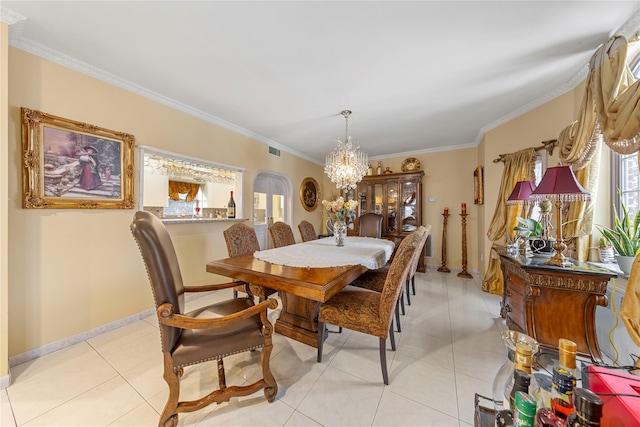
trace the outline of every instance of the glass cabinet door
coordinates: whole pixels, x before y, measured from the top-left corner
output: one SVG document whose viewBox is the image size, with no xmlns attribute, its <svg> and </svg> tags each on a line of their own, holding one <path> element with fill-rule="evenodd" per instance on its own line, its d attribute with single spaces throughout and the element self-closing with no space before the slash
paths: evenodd
<svg viewBox="0 0 640 427">
<path fill-rule="evenodd" d="M 401 187 L 402 191 L 401 198 L 401 224 L 403 232 L 410 232 L 416 229 L 418 225 L 417 220 L 416 204 L 417 202 L 417 182 L 403 182 Z"/>
<path fill-rule="evenodd" d="M 399 196 L 398 191 L 399 189 L 397 180 L 392 180 L 387 182 L 386 187 L 387 206 L 386 215 L 386 232 L 391 233 L 398 233 L 398 219 Z"/>
</svg>

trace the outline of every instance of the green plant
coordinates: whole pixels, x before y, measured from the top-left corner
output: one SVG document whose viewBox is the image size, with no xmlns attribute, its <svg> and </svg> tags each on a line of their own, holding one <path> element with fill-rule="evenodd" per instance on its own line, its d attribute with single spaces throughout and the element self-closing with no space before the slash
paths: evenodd
<svg viewBox="0 0 640 427">
<path fill-rule="evenodd" d="M 620 217 L 614 203 L 615 225 L 613 229 L 602 226 L 597 227 L 607 241 L 611 243 L 617 253 L 622 256 L 628 256 L 633 257 L 640 253 L 640 209 L 631 220 L 627 207 L 621 199 L 622 214 Z M 618 195 L 620 198 L 620 192 L 618 189 Z"/>
<path fill-rule="evenodd" d="M 522 225 L 517 225 L 512 229 L 518 232 L 521 236 L 526 238 L 530 237 L 534 237 L 543 238 L 544 234 L 544 229 L 541 223 L 535 220 L 536 219 L 516 217 L 517 221 Z"/>
<path fill-rule="evenodd" d="M 599 239 L 598 246 L 600 249 L 605 249 L 612 248 L 612 246 L 610 242 L 606 239 L 603 237 L 602 237 Z"/>
</svg>

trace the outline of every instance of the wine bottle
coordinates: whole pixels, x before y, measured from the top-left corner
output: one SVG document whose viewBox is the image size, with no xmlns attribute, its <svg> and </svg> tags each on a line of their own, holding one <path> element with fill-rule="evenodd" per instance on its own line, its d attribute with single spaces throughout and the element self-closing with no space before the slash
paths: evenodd
<svg viewBox="0 0 640 427">
<path fill-rule="evenodd" d="M 227 207 L 227 217 L 230 218 L 235 218 L 236 216 L 235 205 L 236 207 L 235 202 L 233 196 L 233 191 L 231 191 L 230 194 L 230 198 Z"/>
</svg>

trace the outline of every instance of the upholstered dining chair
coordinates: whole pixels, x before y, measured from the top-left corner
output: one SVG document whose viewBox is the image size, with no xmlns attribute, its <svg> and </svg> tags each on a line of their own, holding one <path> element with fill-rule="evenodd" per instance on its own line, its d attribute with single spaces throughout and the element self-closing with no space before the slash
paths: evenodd
<svg viewBox="0 0 640 427">
<path fill-rule="evenodd" d="M 414 295 L 416 294 L 415 283 L 415 274 L 417 270 L 420 259 L 420 256 L 422 256 L 423 250 L 429 236 L 431 228 L 431 225 L 425 225 L 426 232 L 420 246 L 416 257 L 413 261 L 406 284 L 406 292 L 407 304 L 410 305 L 411 301 L 410 297 L 411 293 Z M 409 292 L 409 282 L 411 282 L 411 287 L 412 293 Z"/>
<path fill-rule="evenodd" d="M 383 216 L 378 214 L 372 213 L 367 213 L 362 215 L 358 219 L 358 232 L 360 237 L 368 237 L 381 238 Z"/>
<path fill-rule="evenodd" d="M 390 338 L 392 350 L 395 350 L 395 341 L 393 329 L 393 311 L 411 266 L 411 262 L 419 243 L 421 236 L 419 228 L 403 239 L 399 246 L 386 278 L 382 292 L 377 292 L 349 285 L 318 307 L 318 344 L 317 361 L 322 362 L 323 343 L 327 333 L 325 323 L 338 326 L 379 337 L 379 351 L 383 380 L 384 384 L 389 384 L 386 359 L 386 341 Z"/>
<path fill-rule="evenodd" d="M 402 314 L 405 314 L 403 295 L 407 295 L 407 299 L 409 299 L 408 293 L 410 292 L 409 287 L 410 282 L 409 277 L 414 277 L 424 245 L 430 233 L 431 225 L 424 227 L 420 227 L 416 230 L 420 236 L 417 249 L 411 261 L 411 265 L 409 273 L 405 282 L 405 289 L 401 290 L 395 307 L 396 327 L 398 332 L 402 331 L 400 319 L 400 306 L 402 306 Z M 370 270 L 364 273 L 357 279 L 350 285 L 371 290 L 377 292 L 382 292 L 389 269 L 390 263 L 381 268 L 376 270 Z"/>
<path fill-rule="evenodd" d="M 303 242 L 305 242 L 318 239 L 318 235 L 315 230 L 314 225 L 309 222 L 303 219 L 298 226 L 301 236 Z"/>
<path fill-rule="evenodd" d="M 233 397 L 250 395 L 263 388 L 267 402 L 272 402 L 276 396 L 278 387 L 270 369 L 270 357 L 272 350 L 272 326 L 267 317 L 267 308 L 275 309 L 278 303 L 273 299 L 254 305 L 253 298 L 235 298 L 206 306 L 190 312 L 185 312 L 185 292 L 199 292 L 225 289 L 236 286 L 237 282 L 192 287 L 184 285 L 175 251 L 169 234 L 161 221 L 149 212 L 137 211 L 130 227 L 134 238 L 138 244 L 149 278 L 155 302 L 160 331 L 164 368 L 163 376 L 169 387 L 169 395 L 159 420 L 159 427 L 178 426 L 178 413 L 196 411 L 210 404 L 228 401 Z M 216 389 L 199 399 L 190 401 L 180 401 L 180 381 L 185 367 L 213 360 L 217 361 L 218 380 Z M 263 377 L 248 385 L 226 387 L 223 359 L 229 355 L 261 349 L 260 362 Z"/>
<path fill-rule="evenodd" d="M 240 223 L 236 223 L 222 232 L 223 234 L 227 248 L 228 254 L 231 257 L 252 254 L 260 249 L 259 243 L 254 229 L 246 224 Z M 264 301 L 269 296 L 277 292 L 277 291 L 257 285 L 241 282 L 245 284 L 234 288 L 234 297 L 238 297 L 238 292 L 244 292 L 252 296 L 257 296 L 260 302 Z"/>
<path fill-rule="evenodd" d="M 272 238 L 273 243 L 276 248 L 290 245 L 295 244 L 295 238 L 292 230 L 290 226 L 284 222 L 278 221 L 269 227 L 269 231 Z"/>
</svg>

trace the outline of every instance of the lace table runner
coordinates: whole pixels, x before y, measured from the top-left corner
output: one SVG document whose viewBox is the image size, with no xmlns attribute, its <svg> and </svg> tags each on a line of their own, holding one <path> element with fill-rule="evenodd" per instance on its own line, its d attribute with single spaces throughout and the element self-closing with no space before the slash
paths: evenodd
<svg viewBox="0 0 640 427">
<path fill-rule="evenodd" d="M 306 267 L 317 268 L 356 265 L 362 265 L 370 269 L 376 269 L 382 267 L 390 258 L 394 249 L 394 243 L 388 240 L 364 237 L 347 236 L 345 240 L 345 246 L 337 247 L 334 237 L 329 237 L 283 247 L 254 252 L 255 258 L 274 264 L 296 267 Z"/>
</svg>

